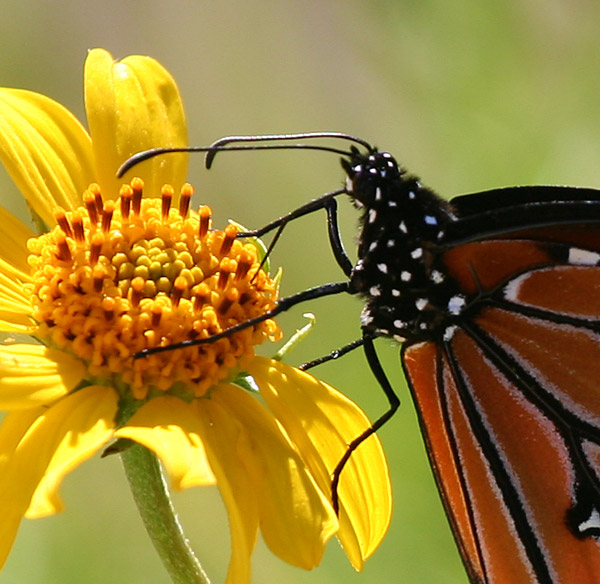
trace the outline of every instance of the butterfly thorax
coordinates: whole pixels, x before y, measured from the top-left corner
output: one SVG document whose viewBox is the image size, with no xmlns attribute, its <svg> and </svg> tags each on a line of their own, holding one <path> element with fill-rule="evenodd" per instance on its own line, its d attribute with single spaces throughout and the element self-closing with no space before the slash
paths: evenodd
<svg viewBox="0 0 600 584">
<path fill-rule="evenodd" d="M 442 257 L 445 226 L 455 218 L 450 205 L 431 191 L 423 187 L 415 177 L 406 175 L 389 153 L 374 151 L 366 155 L 355 152 L 351 161 L 344 164 L 348 174 L 347 189 L 355 204 L 362 211 L 357 262 L 351 277 L 353 288 L 366 301 L 361 318 L 363 329 L 374 335 L 391 337 L 401 342 L 433 338 L 441 333 L 450 325 L 452 318 L 461 312 L 466 300 L 460 291 L 456 282 L 445 273 Z"/>
</svg>

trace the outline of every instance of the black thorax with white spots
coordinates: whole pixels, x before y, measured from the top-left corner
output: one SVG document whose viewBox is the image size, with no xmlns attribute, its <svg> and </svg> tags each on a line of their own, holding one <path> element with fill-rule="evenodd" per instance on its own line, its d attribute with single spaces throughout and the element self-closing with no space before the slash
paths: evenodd
<svg viewBox="0 0 600 584">
<path fill-rule="evenodd" d="M 362 328 L 372 334 L 391 337 L 401 342 L 430 339 L 443 332 L 450 323 L 453 316 L 460 313 L 465 303 L 456 283 L 445 273 L 441 258 L 444 228 L 454 217 L 449 204 L 421 185 L 417 179 L 406 175 L 389 153 L 374 151 L 365 155 L 355 151 L 351 160 L 342 162 L 348 175 L 347 190 L 356 205 L 362 212 L 357 263 L 351 277 L 353 288 L 366 302 L 362 315 Z"/>
</svg>

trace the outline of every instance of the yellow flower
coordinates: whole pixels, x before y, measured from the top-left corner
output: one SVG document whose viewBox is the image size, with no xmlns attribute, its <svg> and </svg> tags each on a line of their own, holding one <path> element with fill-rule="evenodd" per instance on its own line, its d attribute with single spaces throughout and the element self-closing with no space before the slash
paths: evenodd
<svg viewBox="0 0 600 584">
<path fill-rule="evenodd" d="M 8 411 L 0 429 L 0 565 L 6 560 L 22 517 L 42 517 L 62 510 L 58 489 L 66 473 L 116 439 L 128 438 L 151 449 L 162 460 L 176 489 L 217 483 L 229 513 L 232 547 L 228 583 L 249 583 L 251 554 L 259 528 L 271 550 L 287 562 L 308 569 L 319 563 L 327 540 L 336 533 L 357 570 L 380 543 L 390 519 L 390 490 L 387 468 L 378 439 L 370 437 L 353 456 L 341 476 L 339 521 L 330 505 L 330 475 L 349 442 L 370 424 L 360 409 L 337 391 L 298 369 L 255 355 L 253 346 L 281 335 L 272 319 L 217 342 L 133 359 L 139 350 L 209 336 L 272 308 L 277 300 L 277 284 L 260 268 L 255 245 L 236 239 L 236 229 L 212 230 L 209 207 L 189 210 L 192 187 L 184 183 L 187 159 L 181 154 L 143 162 L 123 187 L 115 179 L 117 167 L 133 153 L 155 146 L 186 145 L 185 117 L 177 88 L 169 74 L 154 60 L 136 55 L 115 63 L 107 52 L 96 49 L 89 53 L 85 68 L 85 102 L 90 133 L 64 108 L 45 96 L 22 90 L 0 88 L 0 158 L 25 197 L 41 228 L 38 236 L 0 207 L 4 235 L 0 240 L 0 332 L 30 336 L 33 342 L 0 344 L 0 409 Z M 262 399 L 236 381 L 244 373 L 252 376 Z"/>
</svg>

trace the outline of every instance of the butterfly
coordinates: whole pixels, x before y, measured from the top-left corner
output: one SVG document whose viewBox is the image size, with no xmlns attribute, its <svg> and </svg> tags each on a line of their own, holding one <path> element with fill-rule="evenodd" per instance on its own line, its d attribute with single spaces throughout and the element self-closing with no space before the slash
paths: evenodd
<svg viewBox="0 0 600 584">
<path fill-rule="evenodd" d="M 362 345 L 370 366 L 389 401 L 389 408 L 366 433 L 356 438 L 334 473 L 334 498 L 343 465 L 360 443 L 390 419 L 400 403 L 378 360 L 372 340 L 382 336 L 400 343 L 403 368 L 414 400 L 436 482 L 469 578 L 473 584 L 590 584 L 600 582 L 600 264 L 600 190 L 549 186 L 526 186 L 497 189 L 444 200 L 399 166 L 393 157 L 352 136 L 332 133 L 225 138 L 208 147 L 207 166 L 221 149 L 246 149 L 231 143 L 330 137 L 353 141 L 349 150 L 315 147 L 340 153 L 347 178 L 345 187 L 314 200 L 258 230 L 241 235 L 259 235 L 277 229 L 272 246 L 290 220 L 325 208 L 332 251 L 347 280 L 326 284 L 280 300 L 267 319 L 299 303 L 330 294 L 349 293 L 362 297 L 361 338 L 331 355 L 329 359 Z M 336 196 L 347 195 L 360 211 L 357 263 L 353 264 L 344 250 L 337 223 Z M 253 323 L 249 321 L 222 333 L 221 337 Z M 281 145 L 286 148 L 315 146 Z M 273 146 L 249 145 L 253 149 Z"/>
</svg>

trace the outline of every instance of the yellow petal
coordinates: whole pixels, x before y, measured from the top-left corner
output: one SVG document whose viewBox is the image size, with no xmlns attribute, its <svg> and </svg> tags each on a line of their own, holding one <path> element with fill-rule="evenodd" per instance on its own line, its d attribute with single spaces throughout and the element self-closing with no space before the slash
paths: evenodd
<svg viewBox="0 0 600 584">
<path fill-rule="evenodd" d="M 36 423 L 28 433 L 20 446 L 29 456 L 41 458 L 39 465 L 44 470 L 26 513 L 27 518 L 38 518 L 59 512 L 64 508 L 58 492 L 63 477 L 106 445 L 114 435 L 115 419 L 117 411 L 117 394 L 109 388 L 100 386 L 89 386 L 68 396 L 51 407 Z"/>
<path fill-rule="evenodd" d="M 41 407 L 30 410 L 8 413 L 2 421 L 0 428 L 0 495 L 3 501 L 10 501 L 10 505 L 3 505 L 0 520 L 0 568 L 2 567 L 9 553 L 15 538 L 20 522 L 24 515 L 37 482 L 36 477 L 32 475 L 31 480 L 22 485 L 15 480 L 12 484 L 7 481 L 15 475 L 14 466 L 15 452 L 24 435 L 38 417 L 47 410 Z M 12 464 L 13 474 L 8 476 L 6 469 L 9 464 Z M 24 474 L 28 471 L 27 462 L 22 460 Z"/>
<path fill-rule="evenodd" d="M 347 444 L 371 425 L 368 418 L 354 403 L 333 388 L 306 373 L 277 361 L 264 358 L 255 358 L 248 370 L 259 386 L 262 397 L 284 427 L 291 439 L 297 446 L 321 487 L 326 493 L 330 487 L 331 474 L 346 450 Z M 391 489 L 387 464 L 380 442 L 376 436 L 372 436 L 357 449 L 343 470 L 338 491 L 340 499 L 340 528 L 338 536 L 353 566 L 361 570 L 364 561 L 377 547 L 386 533 L 391 516 Z"/>
<path fill-rule="evenodd" d="M 12 333 L 28 335 L 32 334 L 35 330 L 35 326 L 31 326 L 31 320 L 23 315 L 4 310 L 0 301 L 0 332 L 5 333 Z"/>
<path fill-rule="evenodd" d="M 2 516 L 0 522 L 0 567 L 3 565 L 14 540 L 22 516 L 38 516 L 59 510 L 61 506 L 56 491 L 64 474 L 102 447 L 111 436 L 112 421 L 117 409 L 116 395 L 106 388 L 88 387 L 65 398 L 50 408 L 38 408 L 7 414 L 0 427 L 0 501 L 11 502 L 2 506 Z"/>
<path fill-rule="evenodd" d="M 258 500 L 261 529 L 265 541 L 272 551 L 286 562 L 309 570 L 319 564 L 327 542 L 338 530 L 338 522 L 332 507 L 289 440 L 270 412 L 246 391 L 234 386 L 220 386 L 213 394 L 211 403 L 219 403 L 227 410 L 230 418 L 235 419 L 243 426 L 246 438 L 237 442 L 239 464 L 246 466 L 254 486 L 254 492 L 260 493 Z"/>
<path fill-rule="evenodd" d="M 245 466 L 240 459 L 240 448 L 249 438 L 241 424 L 236 420 L 219 404 L 212 399 L 202 399 L 192 405 L 195 409 L 198 420 L 197 432 L 205 446 L 209 462 L 217 480 L 220 492 L 228 512 L 230 526 L 232 554 L 225 584 L 250 584 L 251 578 L 250 558 L 256 542 L 259 523 L 259 511 L 257 499 L 267 494 L 257 492 Z"/>
<path fill-rule="evenodd" d="M 27 260 L 28 253 L 27 246 L 27 240 L 36 235 L 24 224 L 5 209 L 0 206 L 0 224 L 2 227 L 3 235 L 0 239 L 0 257 L 13 266 L 25 273 L 29 273 L 30 269 Z"/>
<path fill-rule="evenodd" d="M 28 334 L 34 330 L 35 326 L 30 316 L 32 309 L 30 299 L 30 291 L 24 284 L 30 282 L 30 276 L 2 259 L 0 259 L 0 331 L 5 332 L 14 332 Z"/>
<path fill-rule="evenodd" d="M 168 72 L 155 60 L 142 56 L 131 56 L 116 62 L 106 50 L 96 49 L 90 52 L 85 64 L 85 98 L 87 117 L 93 144 L 98 181 L 105 196 L 116 198 L 121 181 L 116 178 L 117 169 L 131 156 L 139 151 L 156 147 L 183 146 L 187 145 L 187 134 L 183 107 L 176 84 Z M 145 182 L 145 193 L 151 196 L 159 196 L 162 185 L 167 182 L 179 189 L 185 180 L 187 165 L 187 155 L 178 154 L 159 157 L 135 167 L 125 178 L 140 176 Z"/>
<path fill-rule="evenodd" d="M 147 403 L 131 418 L 127 424 L 116 432 L 116 436 L 133 440 L 149 448 L 161 459 L 167 470 L 174 488 L 179 490 L 190 487 L 215 484 L 216 480 L 207 461 L 205 450 L 196 430 L 198 420 L 193 410 L 186 402 L 171 396 L 157 397 Z"/>
<path fill-rule="evenodd" d="M 82 379 L 85 373 L 85 367 L 82 362 L 66 353 L 40 345 L 26 344 L 0 345 L 0 410 L 26 409 L 53 402 L 70 392 Z"/>
<path fill-rule="evenodd" d="M 0 158 L 14 181 L 33 209 L 49 226 L 54 224 L 53 210 L 58 205 L 66 209 L 73 209 L 79 202 L 83 191 L 93 179 L 91 141 L 85 130 L 74 116 L 60 104 L 44 96 L 26 90 L 0 88 Z"/>
<path fill-rule="evenodd" d="M 246 437 L 242 427 L 218 404 L 209 399 L 203 399 L 189 404 L 172 397 L 160 397 L 151 401 L 132 417 L 126 426 L 117 430 L 116 436 L 129 438 L 141 443 L 157 454 L 170 472 L 175 484 L 193 483 L 204 484 L 201 480 L 193 475 L 199 471 L 193 468 L 194 462 L 206 455 L 211 471 L 211 477 L 215 477 L 228 512 L 231 534 L 232 555 L 226 584 L 250 584 L 250 557 L 255 544 L 259 521 L 257 501 L 253 485 L 244 466 L 238 458 L 238 446 Z M 200 460 L 202 474 L 205 462 Z"/>
</svg>

